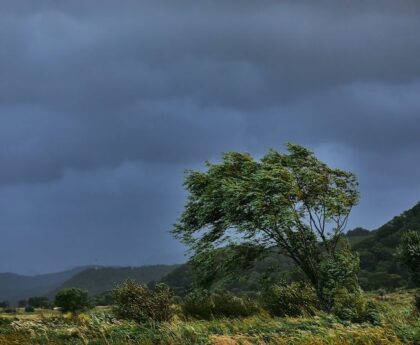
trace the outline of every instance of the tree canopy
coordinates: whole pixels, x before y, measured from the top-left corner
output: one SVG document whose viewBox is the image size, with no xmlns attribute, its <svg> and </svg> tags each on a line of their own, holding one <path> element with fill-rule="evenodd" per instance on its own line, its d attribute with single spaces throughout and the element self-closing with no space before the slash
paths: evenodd
<svg viewBox="0 0 420 345">
<path fill-rule="evenodd" d="M 259 160 L 255 160 L 250 154 L 234 152 L 224 153 L 221 163 L 215 164 L 206 161 L 207 172 L 188 170 L 184 184 L 189 193 L 188 199 L 183 212 L 173 231 L 174 235 L 187 244 L 196 256 L 208 253 L 215 248 L 226 245 L 233 244 L 250 250 L 254 253 L 264 252 L 267 248 L 275 248 L 292 259 L 301 268 L 322 298 L 323 287 L 321 265 L 325 258 L 335 260 L 339 241 L 346 226 L 351 209 L 357 204 L 359 198 L 357 180 L 354 174 L 339 169 L 331 168 L 317 158 L 310 150 L 296 144 L 288 144 L 286 154 L 271 150 Z"/>
<path fill-rule="evenodd" d="M 74 288 L 63 288 L 56 294 L 55 298 L 55 302 L 54 302 L 56 306 L 61 308 L 65 312 L 75 312 L 89 307 L 89 299 L 88 292 L 84 290 L 78 288 L 72 287 Z"/>
</svg>

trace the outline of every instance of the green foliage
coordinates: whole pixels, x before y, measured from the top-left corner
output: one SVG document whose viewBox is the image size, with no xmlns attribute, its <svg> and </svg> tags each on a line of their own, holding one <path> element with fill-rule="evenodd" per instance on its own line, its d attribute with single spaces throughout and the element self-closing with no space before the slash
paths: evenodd
<svg viewBox="0 0 420 345">
<path fill-rule="evenodd" d="M 49 297 L 41 296 L 33 296 L 35 297 L 30 297 L 28 300 L 28 305 L 33 307 L 36 308 L 49 308 L 51 307 L 51 303 L 48 298 Z"/>
<path fill-rule="evenodd" d="M 153 290 L 132 280 L 128 280 L 120 286 L 114 289 L 113 293 L 115 304 L 113 308 L 114 313 L 118 318 L 136 321 L 137 323 L 160 322 L 172 320 L 173 314 L 171 303 L 172 294 L 168 286 L 164 284 L 156 284 Z"/>
<path fill-rule="evenodd" d="M 181 306 L 183 314 L 187 317 L 191 317 L 199 319 L 209 319 L 213 318 L 213 312 L 214 306 L 211 299 L 211 295 L 209 291 L 202 289 L 196 289 L 185 296 Z"/>
<path fill-rule="evenodd" d="M 334 300 L 334 305 L 332 311 L 337 317 L 344 321 L 348 321 L 358 323 L 369 322 L 375 325 L 380 325 L 382 320 L 380 309 L 378 305 L 374 300 L 366 298 L 361 292 L 353 292 L 349 293 L 345 288 L 336 293 Z"/>
<path fill-rule="evenodd" d="M 373 290 L 381 288 L 385 288 L 392 291 L 396 288 L 410 286 L 410 270 L 403 265 L 400 265 L 395 254 L 404 234 L 413 229 L 420 229 L 420 202 L 412 208 L 395 217 L 390 221 L 376 230 L 371 232 L 371 236 L 358 243 L 352 244 L 352 248 L 360 254 L 361 270 L 359 275 L 361 284 L 364 289 Z"/>
<path fill-rule="evenodd" d="M 112 291 L 107 291 L 105 292 L 104 292 L 94 296 L 91 300 L 91 303 L 95 306 L 109 306 L 113 304 L 114 302 L 113 294 Z"/>
<path fill-rule="evenodd" d="M 211 293 L 206 290 L 200 289 L 196 289 L 185 297 L 181 306 L 183 314 L 187 317 L 192 317 L 198 319 L 210 320 L 214 318 L 225 317 L 229 318 L 246 317 L 256 314 L 259 310 L 257 303 L 247 297 L 238 297 L 226 291 L 222 292 Z"/>
<path fill-rule="evenodd" d="M 420 202 L 418 205 L 392 220 L 377 230 L 368 232 L 360 228 L 348 232 L 345 237 L 350 243 L 353 251 L 359 254 L 361 270 L 358 275 L 360 285 L 366 291 L 377 290 L 381 288 L 391 292 L 402 287 L 414 287 L 414 283 L 410 280 L 409 270 L 398 263 L 395 253 L 403 232 L 410 228 L 420 228 Z M 209 268 L 199 268 L 200 274 L 210 273 L 205 279 L 197 279 L 196 270 L 192 262 L 181 266 L 162 280 L 176 290 L 176 294 L 183 296 L 191 289 L 193 282 L 202 281 L 202 287 L 212 290 L 222 287 L 237 293 L 261 290 L 261 285 L 270 286 L 279 282 L 283 278 L 289 281 L 302 280 L 301 276 L 297 277 L 299 270 L 294 269 L 292 260 L 274 250 L 267 252 L 261 257 L 254 261 L 251 267 L 240 273 L 238 268 L 229 274 L 224 274 L 231 265 L 226 263 L 226 258 L 231 258 L 233 254 L 227 253 L 232 247 L 217 248 L 221 252 L 214 256 L 214 262 L 210 262 L 208 257 L 200 262 L 200 267 L 204 264 Z"/>
<path fill-rule="evenodd" d="M 194 345 L 243 345 L 247 344 L 272 345 L 356 345 L 367 344 L 388 345 L 409 344 L 416 345 L 420 343 L 420 319 L 412 311 L 413 291 L 401 291 L 387 295 L 387 299 L 379 301 L 383 318 L 382 324 L 377 326 L 367 323 L 360 324 L 343 321 L 339 322 L 335 316 L 320 312 L 314 317 L 283 318 L 271 317 L 265 313 L 245 318 L 217 318 L 210 320 L 179 320 L 162 323 L 157 327 L 153 323 L 137 324 L 130 321 L 118 320 L 105 308 L 99 308 L 70 318 L 65 314 L 57 315 L 52 312 L 38 311 L 28 317 L 24 315 L 5 315 L 0 318 L 0 345 L 7 345 L 58 345 L 62 344 L 77 345 Z"/>
<path fill-rule="evenodd" d="M 263 293 L 262 302 L 263 306 L 271 315 L 283 317 L 284 316 L 290 316 L 313 315 L 317 309 L 318 305 L 315 290 L 310 286 L 304 283 L 293 283 L 289 285 L 277 285 L 273 286 Z"/>
<path fill-rule="evenodd" d="M 75 312 L 87 309 L 90 306 L 89 301 L 89 297 L 87 291 L 77 288 L 63 288 L 56 294 L 54 303 L 56 307 L 60 307 L 63 312 Z"/>
<path fill-rule="evenodd" d="M 371 231 L 368 230 L 360 227 L 359 227 L 357 228 L 356 228 L 347 232 L 346 235 L 348 237 L 354 238 L 357 237 L 362 237 L 364 238 L 371 235 Z"/>
<path fill-rule="evenodd" d="M 414 304 L 417 311 L 418 312 L 420 313 L 420 291 L 417 291 L 414 298 L 415 300 Z"/>
<path fill-rule="evenodd" d="M 410 270 L 412 279 L 417 286 L 420 286 L 420 230 L 415 231 L 410 231 L 406 232 L 403 236 L 400 244 L 397 251 L 397 256 L 400 262 L 404 265 Z"/>
<path fill-rule="evenodd" d="M 174 294 L 180 296 L 184 296 L 190 291 L 194 281 L 194 274 L 192 266 L 190 262 L 186 262 L 188 263 L 181 265 L 161 279 L 160 282 L 161 282 L 171 287 L 174 292 Z"/>
<path fill-rule="evenodd" d="M 35 308 L 31 306 L 30 307 L 29 305 L 25 307 L 25 312 L 31 313 L 35 311 Z"/>
<path fill-rule="evenodd" d="M 321 285 L 322 292 L 321 296 L 319 296 L 326 310 L 330 310 L 334 303 L 334 297 L 338 290 L 343 289 L 343 288 L 352 293 L 357 292 L 360 288 L 358 283 L 357 276 L 359 269 L 359 258 L 357 253 L 352 253 L 346 242 L 344 242 L 343 247 L 334 254 L 334 257 L 328 257 L 321 263 L 320 268 L 322 287 Z"/>
<path fill-rule="evenodd" d="M 283 254 L 291 258 L 318 291 L 318 296 L 322 295 L 322 278 L 319 273 L 319 266 L 325 256 L 335 259 L 334 254 L 351 209 L 358 202 L 357 181 L 355 176 L 351 173 L 331 168 L 316 158 L 312 152 L 298 145 L 288 144 L 288 155 L 271 150 L 259 161 L 255 161 L 250 155 L 234 152 L 226 153 L 221 164 L 207 163 L 207 172 L 190 171 L 186 177 L 185 186 L 189 192 L 189 198 L 179 222 L 173 230 L 174 235 L 191 247 L 198 261 L 205 262 L 215 248 L 223 244 L 234 244 L 246 249 L 243 258 L 254 261 L 256 254 L 274 248 L 281 250 Z M 213 271 L 215 266 L 209 265 L 200 265 Z M 237 262 L 238 256 L 232 258 Z M 229 261 L 227 256 L 225 266 Z"/>
</svg>

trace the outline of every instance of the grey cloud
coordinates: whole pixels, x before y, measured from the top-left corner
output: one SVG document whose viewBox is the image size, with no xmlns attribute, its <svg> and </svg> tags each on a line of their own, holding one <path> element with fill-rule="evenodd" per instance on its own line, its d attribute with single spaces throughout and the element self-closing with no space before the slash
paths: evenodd
<svg viewBox="0 0 420 345">
<path fill-rule="evenodd" d="M 0 16 L 0 184 L 0 230 L 7 243 L 20 243 L 26 239 L 28 256 L 17 257 L 11 247 L 0 254 L 0 269 L 28 270 L 29 255 L 38 270 L 57 269 L 66 265 L 95 262 L 124 264 L 156 261 L 158 248 L 169 261 L 182 260 L 182 247 L 171 240 L 167 232 L 181 210 L 185 195 L 181 186 L 183 168 L 201 167 L 204 159 L 216 160 L 222 151 L 239 150 L 259 155 L 271 147 L 280 148 L 287 141 L 301 143 L 312 148 L 330 163 L 355 171 L 361 179 L 362 203 L 356 211 L 351 225 L 376 227 L 420 199 L 416 181 L 420 171 L 417 158 L 420 147 L 420 46 L 417 41 L 420 33 L 420 6 L 417 1 L 354 1 L 350 3 L 327 1 L 182 1 L 156 0 L 119 2 L 104 0 L 60 2 L 48 0 L 34 2 L 2 1 Z M 55 248 L 64 238 L 70 246 L 57 262 L 49 262 L 60 250 Z M 77 259 L 72 256 L 78 247 Z"/>
</svg>

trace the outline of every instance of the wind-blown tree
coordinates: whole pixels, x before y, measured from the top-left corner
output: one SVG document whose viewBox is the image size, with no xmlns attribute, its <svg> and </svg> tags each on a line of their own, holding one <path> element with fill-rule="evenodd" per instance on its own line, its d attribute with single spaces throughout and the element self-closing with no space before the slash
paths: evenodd
<svg viewBox="0 0 420 345">
<path fill-rule="evenodd" d="M 358 201 L 357 180 L 354 174 L 338 169 L 333 169 L 315 157 L 311 151 L 299 145 L 287 144 L 288 155 L 272 150 L 259 160 L 246 153 L 231 152 L 224 154 L 221 164 L 206 162 L 207 172 L 187 171 L 184 185 L 190 194 L 183 213 L 173 230 L 175 236 L 189 246 L 195 256 L 201 260 L 218 248 L 228 244 L 233 244 L 239 248 L 246 248 L 246 253 L 262 253 L 275 249 L 292 259 L 304 273 L 315 289 L 322 306 L 325 310 L 331 309 L 331 302 L 324 292 L 331 277 L 325 278 L 325 270 L 336 271 L 333 264 L 343 262 L 342 257 L 338 255 L 340 238 L 346 226 L 351 209 Z M 336 279 L 346 281 L 349 275 L 356 276 L 353 268 L 348 272 L 338 275 Z"/>
</svg>

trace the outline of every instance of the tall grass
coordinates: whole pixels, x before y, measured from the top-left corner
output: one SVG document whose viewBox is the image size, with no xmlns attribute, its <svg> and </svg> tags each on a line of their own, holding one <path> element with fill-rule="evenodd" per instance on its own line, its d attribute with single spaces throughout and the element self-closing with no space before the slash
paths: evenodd
<svg viewBox="0 0 420 345">
<path fill-rule="evenodd" d="M 95 310 L 89 313 L 76 316 L 66 315 L 51 315 L 35 318 L 21 318 L 19 314 L 13 319 L 0 319 L 0 345 L 59 345 L 63 344 L 78 345 L 132 345 L 136 344 L 147 345 L 252 345 L 315 345 L 319 344 L 338 345 L 359 345 L 420 344 L 420 320 L 413 312 L 412 294 L 405 292 L 391 295 L 387 300 L 378 301 L 384 316 L 382 326 L 375 326 L 368 324 L 354 324 L 339 321 L 336 317 L 322 313 L 310 317 L 280 318 L 262 314 L 246 318 L 229 319 L 225 318 L 203 321 L 186 321 L 178 316 L 173 321 L 159 324 L 140 325 L 132 322 L 117 320 L 109 310 Z"/>
</svg>

